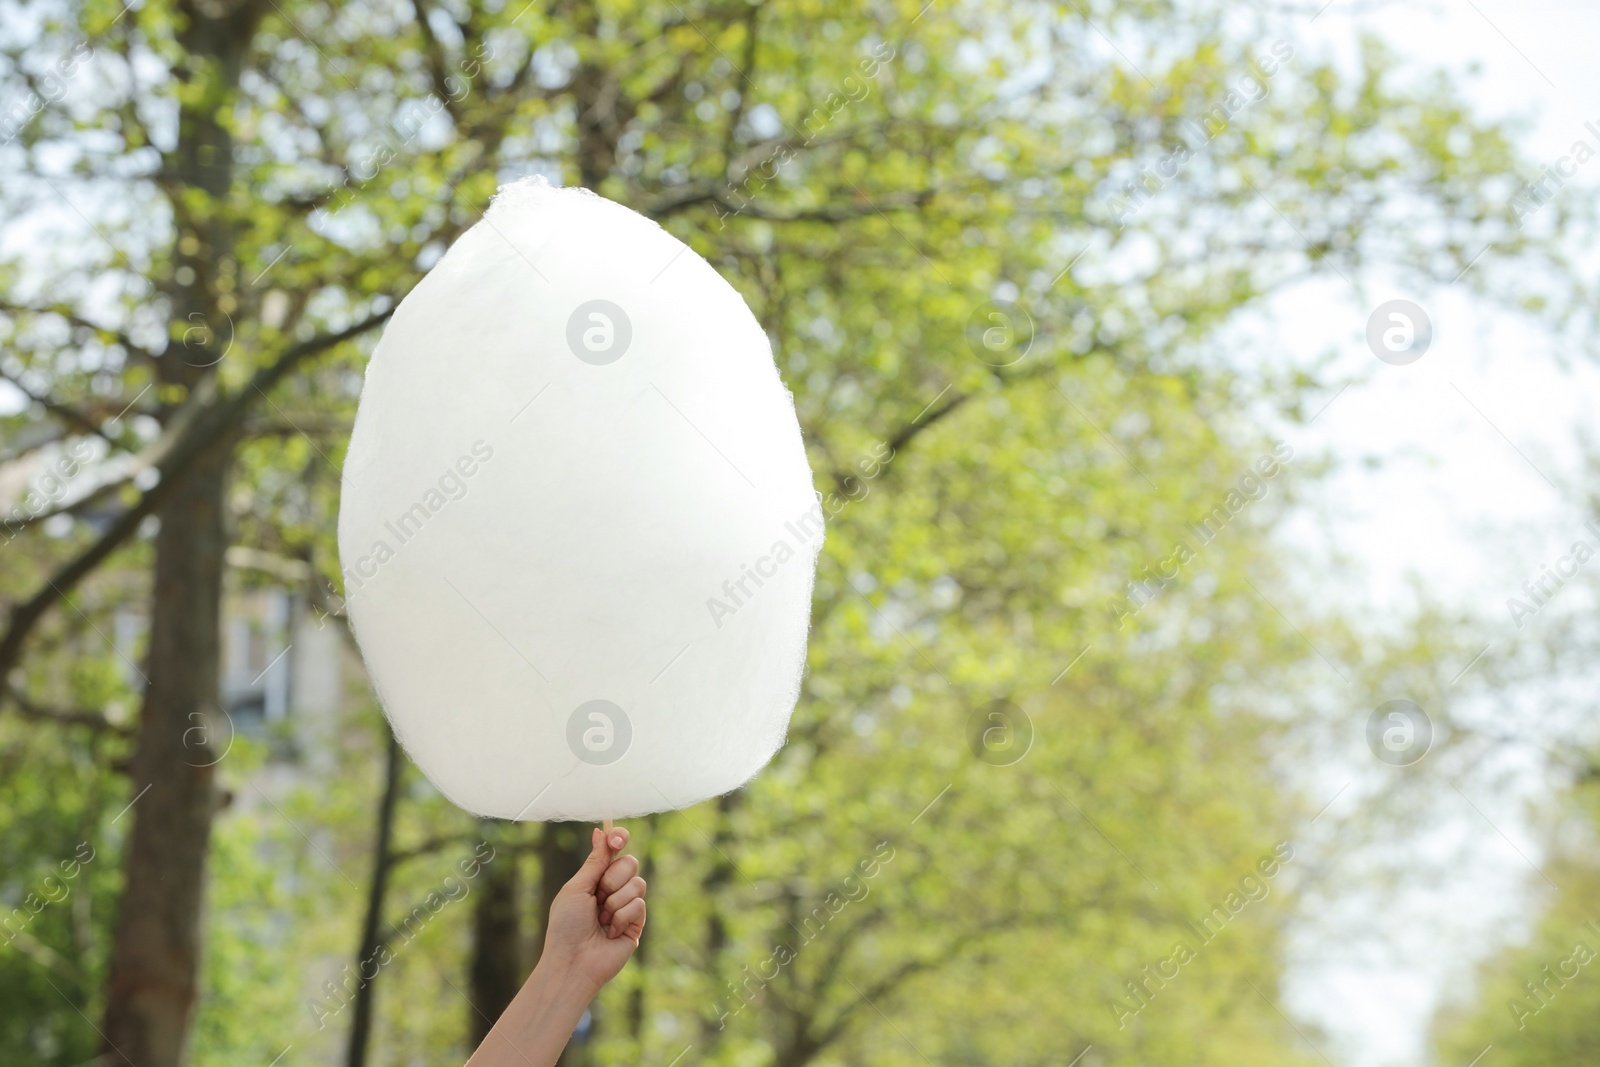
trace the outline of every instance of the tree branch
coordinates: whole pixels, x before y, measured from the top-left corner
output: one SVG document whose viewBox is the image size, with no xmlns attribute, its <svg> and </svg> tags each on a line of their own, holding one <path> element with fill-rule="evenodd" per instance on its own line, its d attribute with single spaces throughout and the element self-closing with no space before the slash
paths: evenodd
<svg viewBox="0 0 1600 1067">
<path fill-rule="evenodd" d="M 435 93 L 440 99 L 446 111 L 459 129 L 463 124 L 457 101 L 451 96 L 447 86 L 447 76 L 443 51 L 429 21 L 429 10 L 423 0 L 411 0 L 415 17 L 423 43 L 423 52 Z"/>
<path fill-rule="evenodd" d="M 160 449 L 169 440 L 166 434 L 158 444 L 163 457 L 155 464 L 161 480 L 120 516 L 98 540 L 61 566 L 29 600 L 13 608 L 0 644 L 0 678 L 6 678 L 16 664 L 29 633 L 46 612 L 127 540 L 172 491 L 194 460 L 238 428 L 250 407 L 305 360 L 370 331 L 390 318 L 397 303 L 391 302 L 388 307 L 346 328 L 293 345 L 271 363 L 257 371 L 249 384 L 224 400 L 215 400 L 215 377 L 204 379 L 187 404 L 172 417 L 170 447 Z"/>
<path fill-rule="evenodd" d="M 952 939 L 935 955 L 905 962 L 864 990 L 854 990 L 849 1000 L 850 1006 L 840 1011 L 831 1022 L 815 1035 L 807 1034 L 807 1043 L 815 1052 L 819 1052 L 842 1036 L 855 1015 L 855 1008 L 863 1002 L 874 1004 L 916 975 L 937 969 L 953 961 L 956 956 L 991 933 L 1010 928 L 1013 924 L 1010 918 L 989 920 Z"/>
<path fill-rule="evenodd" d="M 455 833 L 436 836 L 425 840 L 412 848 L 390 852 L 390 865 L 396 867 L 410 860 L 435 853 L 452 844 L 476 840 L 476 835 L 464 833 Z"/>
<path fill-rule="evenodd" d="M 100 339 L 113 341 L 132 355 L 153 365 L 157 360 L 157 355 L 135 342 L 123 331 L 99 324 L 83 317 L 65 305 L 47 305 L 43 306 L 17 303 L 0 299 L 0 313 L 11 315 L 22 314 L 55 315 L 78 327 L 85 329 L 97 335 Z"/>
<path fill-rule="evenodd" d="M 15 686 L 8 686 L 4 692 L 16 706 L 23 718 L 39 722 L 49 722 L 65 726 L 85 726 L 97 731 L 102 731 L 125 737 L 132 737 L 132 731 L 127 727 L 111 723 L 100 711 L 51 708 L 34 703 Z"/>
<path fill-rule="evenodd" d="M 877 201 L 868 200 L 862 203 L 829 205 L 786 211 L 756 207 L 752 201 L 737 209 L 719 194 L 715 199 L 733 213 L 759 220 L 782 223 L 819 221 L 824 222 L 843 222 L 880 214 L 887 210 L 903 210 L 923 207 L 937 192 L 933 190 L 922 190 Z"/>
<path fill-rule="evenodd" d="M 903 450 L 918 436 L 971 400 L 977 393 L 956 393 L 943 403 L 928 409 L 886 438 L 884 443 L 890 450 L 889 455 L 879 465 L 876 477 L 881 477 Z M 852 491 L 852 486 L 860 480 L 853 472 L 835 469 L 830 476 L 839 492 L 848 497 Z"/>
<path fill-rule="evenodd" d="M 68 425 L 80 431 L 105 440 L 115 448 L 117 444 L 106 436 L 97 424 L 86 414 L 43 393 L 36 393 L 25 385 L 18 376 L 0 370 L 0 378 L 8 382 L 29 400 L 40 405 Z"/>
<path fill-rule="evenodd" d="M 8 541 L 20 532 L 62 514 L 75 514 L 85 507 L 110 495 L 132 479 L 133 471 L 116 478 L 73 500 L 50 509 L 19 519 L 0 519 L 0 532 L 9 533 Z"/>
</svg>

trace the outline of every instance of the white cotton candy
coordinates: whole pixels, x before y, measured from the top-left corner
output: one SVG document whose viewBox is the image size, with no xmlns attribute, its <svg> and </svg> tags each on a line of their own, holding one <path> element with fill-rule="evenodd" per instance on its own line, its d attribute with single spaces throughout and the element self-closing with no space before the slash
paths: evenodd
<svg viewBox="0 0 1600 1067">
<path fill-rule="evenodd" d="M 338 536 L 349 613 L 379 699 L 410 757 L 448 798 L 479 815 L 536 820 L 617 818 L 684 806 L 729 791 L 753 776 L 780 747 L 799 691 L 822 518 L 791 397 L 777 374 L 767 337 L 740 296 L 702 257 L 643 216 L 591 193 L 530 180 L 509 185 L 399 306 L 369 364 L 345 465 Z"/>
</svg>

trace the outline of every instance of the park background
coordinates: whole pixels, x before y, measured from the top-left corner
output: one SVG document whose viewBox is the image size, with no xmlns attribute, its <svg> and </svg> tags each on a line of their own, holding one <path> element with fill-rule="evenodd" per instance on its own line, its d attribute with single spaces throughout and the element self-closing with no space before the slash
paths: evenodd
<svg viewBox="0 0 1600 1067">
<path fill-rule="evenodd" d="M 446 804 L 395 749 L 347 642 L 333 533 L 341 460 L 365 359 L 392 307 L 504 182 L 531 175 L 587 186 L 660 220 L 738 286 L 769 333 L 823 489 L 839 496 L 819 571 L 808 679 L 786 749 L 750 786 L 721 800 L 631 824 L 651 882 L 651 925 L 640 955 L 601 998 L 566 1063 L 1539 1064 L 1587 1062 L 1600 1042 L 1587 948 L 1599 949 L 1590 653 L 1596 568 L 1524 591 L 1594 534 L 1593 177 L 1575 143 L 1600 149 L 1595 12 L 1563 3 L 565 4 L 218 2 L 5 5 L 0 162 L 0 431 L 6 543 L 0 549 L 0 1064 L 402 1064 L 459 1061 L 533 963 L 547 893 L 577 865 L 578 827 L 478 823 Z M 1368 721 L 1388 700 L 1413 700 L 1433 729 L 1425 755 L 1402 767 L 1376 758 Z M 1380 361 L 1366 338 L 1375 310 L 1401 298 L 1426 309 L 1429 347 L 1413 364 Z M 1164 584 L 1148 577 L 1233 490 L 1247 503 Z M 379 945 L 393 958 L 367 983 L 347 977 Z M 1201 946 L 1192 925 L 1221 905 L 1231 921 Z M 1170 979 L 1151 979 L 1183 941 L 1197 948 Z"/>
</svg>

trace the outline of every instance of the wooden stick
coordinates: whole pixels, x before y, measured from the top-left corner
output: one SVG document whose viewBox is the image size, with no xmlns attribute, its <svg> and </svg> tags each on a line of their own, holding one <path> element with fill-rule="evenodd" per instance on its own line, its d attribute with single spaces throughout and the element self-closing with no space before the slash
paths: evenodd
<svg viewBox="0 0 1600 1067">
<path fill-rule="evenodd" d="M 613 828 L 613 820 L 610 818 L 605 818 L 602 827 L 604 833 L 608 835 Z"/>
</svg>

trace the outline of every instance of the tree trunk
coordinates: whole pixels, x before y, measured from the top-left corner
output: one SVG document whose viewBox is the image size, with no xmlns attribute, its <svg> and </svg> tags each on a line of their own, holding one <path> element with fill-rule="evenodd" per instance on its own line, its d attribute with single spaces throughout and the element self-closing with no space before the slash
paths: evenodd
<svg viewBox="0 0 1600 1067">
<path fill-rule="evenodd" d="M 138 798 L 130 814 L 133 824 L 123 859 L 125 878 L 110 961 L 103 1032 L 106 1055 L 137 1067 L 177 1067 L 182 1063 L 197 1001 L 205 871 L 212 821 L 218 807 L 213 765 L 226 752 L 212 747 L 232 734 L 217 718 L 221 602 L 228 531 L 226 494 L 235 440 L 227 436 L 202 453 L 155 513 L 161 524 L 156 539 L 146 685 L 131 772 Z M 234 301 L 238 272 L 225 202 L 233 182 L 232 137 L 224 122 L 239 82 L 241 66 L 265 4 L 259 0 L 187 1 L 179 4 L 182 26 L 178 38 L 189 59 L 176 69 L 190 91 L 180 94 L 176 145 L 162 160 L 163 175 L 179 196 L 198 191 L 178 217 L 169 287 L 177 345 L 169 342 L 156 371 L 162 384 L 179 397 L 192 394 L 232 342 L 232 328 L 219 329 Z"/>
<path fill-rule="evenodd" d="M 726 980 L 724 959 L 729 941 L 729 932 L 723 917 L 723 910 L 726 906 L 724 895 L 735 874 L 732 863 L 726 857 L 731 844 L 731 833 L 728 816 L 740 796 L 737 792 L 718 797 L 713 832 L 715 856 L 701 880 L 701 892 L 708 904 L 704 933 L 704 968 L 711 981 L 721 1011 L 731 1015 L 740 1010 L 740 1003 L 732 985 Z M 701 1015 L 698 1046 L 704 1051 L 717 1047 L 727 1019 Z"/>
<path fill-rule="evenodd" d="M 197 996 L 204 875 L 212 820 L 217 806 L 213 743 L 229 735 L 213 721 L 218 691 L 220 605 L 226 537 L 225 492 L 232 447 L 216 447 L 200 459 L 159 513 L 147 683 L 132 768 L 134 790 L 142 792 L 130 812 L 134 824 L 124 858 L 125 878 L 112 954 L 103 1031 L 109 1055 L 139 1067 L 175 1067 L 182 1062 Z"/>
<path fill-rule="evenodd" d="M 393 731 L 389 731 L 383 791 L 380 797 L 373 865 L 366 912 L 355 968 L 357 983 L 353 998 L 352 1024 L 347 1049 L 346 1067 L 365 1067 L 375 1010 L 375 988 L 380 962 L 381 919 L 393 860 L 392 840 L 394 817 L 403 766 L 401 747 Z"/>
<path fill-rule="evenodd" d="M 641 939 L 629 966 L 634 972 L 635 983 L 627 1003 L 626 1020 L 629 1034 L 635 1042 L 636 1055 L 642 1055 L 646 1013 L 646 995 L 651 938 L 646 936 Z M 642 835 L 633 837 L 634 852 L 640 858 L 641 870 L 647 880 L 653 879 L 652 845 L 658 838 L 659 813 L 645 817 Z"/>
<path fill-rule="evenodd" d="M 469 1015 L 470 1048 L 478 1047 L 519 990 L 526 976 L 520 917 L 520 890 L 517 855 L 509 853 L 504 861 L 485 868 L 473 918 L 473 952 L 470 971 L 471 1008 Z"/>
<path fill-rule="evenodd" d="M 548 927 L 550 905 L 561 888 L 579 869 L 590 851 L 589 838 L 590 824 L 546 823 L 543 828 L 539 849 L 540 871 L 540 895 L 536 905 L 540 920 L 535 960 L 542 951 Z M 567 1045 L 557 1063 L 557 1067 L 585 1067 L 592 1062 L 588 1047 L 598 1033 L 600 1016 L 591 1004 L 588 1030 L 581 1039 L 576 1036 Z"/>
</svg>

